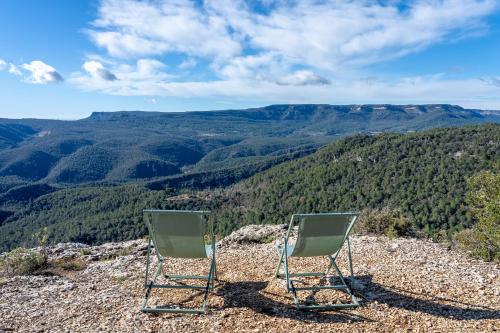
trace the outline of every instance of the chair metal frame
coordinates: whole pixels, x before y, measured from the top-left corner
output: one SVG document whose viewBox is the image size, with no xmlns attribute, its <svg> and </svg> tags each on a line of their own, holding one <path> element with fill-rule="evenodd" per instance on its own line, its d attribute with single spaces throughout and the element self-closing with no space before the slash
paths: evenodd
<svg viewBox="0 0 500 333">
<path fill-rule="evenodd" d="M 215 280 L 217 280 L 217 274 L 215 250 L 215 242 L 214 225 L 213 221 L 210 222 L 211 244 L 211 261 L 208 275 L 183 275 L 165 274 L 165 277 L 170 280 L 207 280 L 206 285 L 177 285 L 169 283 L 167 284 L 156 284 L 156 280 L 161 273 L 165 258 L 157 251 L 155 251 L 158 261 L 155 271 L 150 281 L 148 282 L 152 248 L 153 236 L 149 218 L 152 213 L 159 212 L 176 212 L 197 213 L 202 215 L 206 215 L 210 213 L 209 211 L 198 211 L 160 210 L 149 209 L 143 210 L 144 218 L 148 227 L 148 237 L 147 256 L 144 286 L 146 293 L 141 308 L 141 312 L 154 313 L 175 313 L 198 314 L 206 313 L 209 290 L 213 290 L 215 286 Z M 185 308 L 155 307 L 149 307 L 147 303 L 151 293 L 154 288 L 169 289 L 181 289 L 204 290 L 204 298 L 202 306 L 198 308 Z"/>
<path fill-rule="evenodd" d="M 277 252 L 280 257 L 278 265 L 275 272 L 275 277 L 280 278 L 285 278 L 287 291 L 292 293 L 297 310 L 315 310 L 322 311 L 343 309 L 350 308 L 354 308 L 359 306 L 359 302 L 352 292 L 350 287 L 338 266 L 336 260 L 345 244 L 347 245 L 346 250 L 351 283 L 352 284 L 354 280 L 350 242 L 349 241 L 349 234 L 359 215 L 357 212 L 345 212 L 341 213 L 329 213 L 307 214 L 296 214 L 292 215 L 287 233 L 283 240 L 283 244 L 277 246 Z M 288 254 L 288 241 L 295 223 L 300 217 L 315 216 L 337 216 L 339 215 L 352 215 L 353 217 L 349 225 L 339 249 L 335 253 L 325 256 L 329 259 L 330 263 L 325 272 L 309 272 L 289 273 L 288 257 L 294 253 Z M 311 290 L 313 291 L 326 290 L 324 289 L 343 290 L 351 297 L 351 303 L 344 303 L 329 305 L 307 305 L 302 303 L 297 294 L 297 291 Z M 307 287 L 294 287 L 294 281 L 299 282 L 301 280 L 294 280 L 290 278 L 311 277 L 327 277 L 333 266 L 341 283 L 340 284 L 318 285 Z M 284 272 L 280 274 L 280 270 L 282 265 L 284 266 Z"/>
</svg>

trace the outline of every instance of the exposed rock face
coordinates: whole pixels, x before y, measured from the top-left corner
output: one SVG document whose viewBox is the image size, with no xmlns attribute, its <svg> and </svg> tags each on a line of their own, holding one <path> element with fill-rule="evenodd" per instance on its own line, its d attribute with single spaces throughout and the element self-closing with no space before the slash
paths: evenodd
<svg viewBox="0 0 500 333">
<path fill-rule="evenodd" d="M 56 245 L 48 248 L 48 252 L 49 256 L 55 259 L 64 259 L 77 257 L 80 253 L 81 254 L 86 252 L 82 249 L 87 249 L 91 248 L 88 245 L 80 243 L 60 243 Z"/>
<path fill-rule="evenodd" d="M 288 225 L 284 224 L 278 225 L 250 225 L 243 227 L 232 233 L 228 236 L 218 242 L 218 246 L 222 247 L 245 244 L 258 243 L 268 243 L 274 240 L 283 238 L 287 230 Z"/>
<path fill-rule="evenodd" d="M 141 313 L 139 309 L 144 296 L 145 240 L 140 240 L 90 247 L 83 244 L 59 244 L 48 249 L 49 260 L 80 260 L 87 266 L 80 270 L 47 271 L 35 276 L 19 276 L 0 279 L 0 332 L 158 332 L 314 332 L 357 331 L 490 332 L 500 328 L 500 266 L 475 260 L 431 242 L 413 239 L 388 239 L 383 237 L 353 236 L 351 241 L 356 278 L 353 290 L 363 304 L 357 309 L 334 312 L 312 313 L 296 311 L 282 280 L 272 277 L 278 259 L 271 239 L 286 232 L 285 226 L 248 226 L 221 241 L 217 251 L 218 283 L 214 291 L 209 294 L 209 309 L 206 315 L 150 315 Z M 201 294 L 189 291 L 153 291 L 151 305 L 177 304 L 186 307 L 196 307 L 202 300 Z M 166 258 L 164 273 L 206 274 L 209 263 L 207 259 L 191 260 Z M 324 258 L 291 258 L 290 263 L 292 271 L 321 271 L 328 263 Z M 319 302 L 329 302 L 344 297 L 340 292 L 322 292 L 300 295 L 304 298 L 313 297 Z M 339 259 L 341 269 L 346 272 L 345 258 L 342 253 Z"/>
</svg>

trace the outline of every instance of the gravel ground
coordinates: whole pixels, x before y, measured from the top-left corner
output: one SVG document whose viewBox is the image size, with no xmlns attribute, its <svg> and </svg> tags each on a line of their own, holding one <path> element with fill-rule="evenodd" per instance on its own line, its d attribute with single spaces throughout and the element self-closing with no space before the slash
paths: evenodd
<svg viewBox="0 0 500 333">
<path fill-rule="evenodd" d="M 362 302 L 358 309 L 317 313 L 296 311 L 292 306 L 292 296 L 286 293 L 284 281 L 272 277 L 277 260 L 273 244 L 242 244 L 226 242 L 218 250 L 218 282 L 215 290 L 209 294 L 209 309 L 206 315 L 144 314 L 138 311 L 144 295 L 143 284 L 143 272 L 145 264 L 145 244 L 143 240 L 89 247 L 79 244 L 62 244 L 50 249 L 52 258 L 76 258 L 87 262 L 87 267 L 81 271 L 53 270 L 34 276 L 18 276 L 0 281 L 0 332 L 197 332 L 201 331 L 216 332 L 332 332 L 337 330 L 395 332 L 492 332 L 500 330 L 500 269 L 498 265 L 473 260 L 442 245 L 415 239 L 390 239 L 368 236 L 353 236 L 352 240 L 353 260 L 356 274 L 355 293 Z M 186 307 L 199 305 L 203 297 L 198 292 L 170 291 L 154 291 L 151 304 L 181 304 Z M 208 260 L 175 260 L 167 260 L 164 272 L 202 274 L 208 270 Z M 328 262 L 323 258 L 297 258 L 290 261 L 291 270 L 306 270 L 323 269 Z M 317 301 L 329 301 L 344 296 L 337 292 L 329 291 L 314 295 Z M 344 258 L 340 257 L 341 268 L 345 271 Z"/>
</svg>

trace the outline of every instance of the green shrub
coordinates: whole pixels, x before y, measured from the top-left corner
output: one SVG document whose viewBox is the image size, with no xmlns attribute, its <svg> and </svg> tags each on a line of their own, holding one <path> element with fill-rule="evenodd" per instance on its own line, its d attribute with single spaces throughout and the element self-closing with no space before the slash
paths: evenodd
<svg viewBox="0 0 500 333">
<path fill-rule="evenodd" d="M 475 257 L 488 261 L 500 262 L 500 173 L 495 173 L 488 171 L 484 171 L 470 178 L 468 182 L 470 190 L 467 195 L 467 201 L 470 211 L 477 220 L 476 224 L 470 229 L 463 230 L 455 234 L 454 239 L 456 246 L 466 251 Z"/>
<path fill-rule="evenodd" d="M 11 251 L 4 254 L 0 258 L 0 271 L 2 275 L 10 276 L 17 275 L 25 275 L 30 274 L 40 269 L 46 265 L 47 261 L 47 257 L 43 251 L 39 251 L 32 249 L 28 249 L 19 247 Z"/>
<path fill-rule="evenodd" d="M 368 234 L 385 235 L 391 238 L 403 236 L 414 236 L 415 234 L 414 228 L 410 221 L 398 210 L 391 210 L 388 208 L 369 210 L 367 209 L 362 211 L 358 220 L 354 228 L 354 233 Z"/>
</svg>

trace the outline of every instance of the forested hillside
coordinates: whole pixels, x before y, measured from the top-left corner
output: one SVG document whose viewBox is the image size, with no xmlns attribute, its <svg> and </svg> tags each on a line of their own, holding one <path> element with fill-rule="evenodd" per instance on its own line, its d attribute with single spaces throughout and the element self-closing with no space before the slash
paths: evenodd
<svg viewBox="0 0 500 333">
<path fill-rule="evenodd" d="M 449 234 L 475 223 L 465 206 L 466 179 L 484 169 L 499 172 L 500 154 L 500 124 L 455 128 L 436 129 L 423 132 L 404 134 L 389 133 L 374 135 L 357 135 L 339 140 L 311 155 L 279 164 L 248 179 L 225 189 L 197 191 L 180 190 L 163 183 L 146 187 L 140 184 L 112 186 L 97 185 L 59 190 L 46 194 L 47 188 L 36 188 L 44 194 L 34 200 L 30 199 L 12 215 L 8 216 L 0 227 L 0 251 L 31 241 L 33 233 L 47 226 L 50 242 L 74 241 L 96 243 L 136 238 L 145 235 L 145 227 L 142 220 L 142 208 L 182 209 L 209 209 L 213 211 L 219 234 L 224 235 L 244 224 L 259 223 L 285 223 L 292 213 L 344 210 L 357 210 L 386 207 L 400 211 L 416 227 L 432 237 L 443 230 Z"/>
<path fill-rule="evenodd" d="M 21 242 L 32 244 L 32 235 L 44 227 L 48 227 L 50 242 L 73 241 L 87 243 L 100 243 L 113 240 L 133 239 L 145 234 L 146 229 L 142 219 L 142 210 L 147 207 L 168 208 L 177 208 L 175 202 L 168 203 L 167 198 L 173 194 L 168 191 L 151 191 L 142 186 L 130 185 L 108 186 L 81 187 L 61 190 L 41 197 L 27 205 L 25 209 L 11 216 L 4 225 L 0 226 L 0 251 L 16 246 Z M 179 208 L 191 207 L 195 208 L 196 203 L 183 202 Z"/>
<path fill-rule="evenodd" d="M 431 130 L 419 133 L 401 134 L 359 135 L 340 140 L 310 156 L 277 166 L 236 185 L 230 192 L 234 208 L 223 211 L 222 218 L 230 230 L 234 220 L 244 224 L 259 223 L 284 223 L 292 213 L 299 213 L 387 207 L 394 210 L 399 210 L 419 229 L 431 236 L 444 229 L 450 234 L 462 228 L 471 226 L 474 222 L 465 204 L 466 179 L 482 170 L 498 170 L 500 166 L 500 125 L 485 125 L 459 128 Z"/>
</svg>

